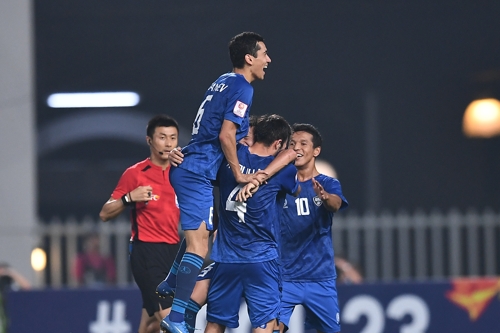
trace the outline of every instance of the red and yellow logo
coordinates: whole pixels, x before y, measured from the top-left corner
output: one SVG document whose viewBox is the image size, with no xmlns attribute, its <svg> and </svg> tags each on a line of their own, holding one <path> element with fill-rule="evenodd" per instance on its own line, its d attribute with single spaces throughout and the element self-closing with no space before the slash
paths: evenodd
<svg viewBox="0 0 500 333">
<path fill-rule="evenodd" d="M 494 278 L 473 279 L 462 278 L 452 280 L 453 290 L 446 292 L 446 297 L 451 301 L 468 312 L 471 321 L 476 321 L 481 315 L 496 295 L 496 294 L 500 292 L 500 279 Z"/>
</svg>

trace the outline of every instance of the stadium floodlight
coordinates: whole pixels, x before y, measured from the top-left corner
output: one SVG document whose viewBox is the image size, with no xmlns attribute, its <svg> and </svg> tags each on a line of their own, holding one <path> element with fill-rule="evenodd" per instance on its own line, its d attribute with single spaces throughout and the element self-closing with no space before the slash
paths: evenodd
<svg viewBox="0 0 500 333">
<path fill-rule="evenodd" d="M 84 93 L 59 93 L 51 94 L 47 99 L 48 106 L 52 108 L 94 108 L 117 107 L 130 107 L 135 106 L 139 103 L 140 99 L 139 95 L 134 92 L 88 92 Z"/>
<path fill-rule="evenodd" d="M 486 138 L 490 138 L 494 136 L 500 135 L 500 101 L 494 98 L 485 98 L 472 101 L 466 109 L 463 119 L 463 131 L 465 135 L 469 137 Z"/>
</svg>

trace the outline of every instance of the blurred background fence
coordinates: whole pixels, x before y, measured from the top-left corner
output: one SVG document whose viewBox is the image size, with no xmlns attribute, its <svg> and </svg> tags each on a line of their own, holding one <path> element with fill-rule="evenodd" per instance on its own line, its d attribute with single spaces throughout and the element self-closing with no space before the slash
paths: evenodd
<svg viewBox="0 0 500 333">
<path fill-rule="evenodd" d="M 445 213 L 436 211 L 429 214 L 418 212 L 411 214 L 406 213 L 354 216 L 356 215 L 337 215 L 333 221 L 333 237 L 336 254 L 345 257 L 359 268 L 367 281 L 441 280 L 445 278 L 463 276 L 492 276 L 500 274 L 500 214 L 488 209 L 481 213 L 470 211 L 465 214 L 455 210 Z M 88 218 L 81 220 L 70 219 L 63 221 L 54 219 L 47 223 L 40 223 L 39 228 L 40 243 L 47 253 L 48 261 L 46 270 L 40 273 L 41 284 L 45 286 L 58 287 L 77 285 L 71 270 L 78 252 L 82 251 L 84 237 L 91 232 L 98 232 L 100 236 L 101 252 L 105 255 L 112 255 L 116 261 L 117 284 L 124 286 L 133 282 L 128 265 L 128 248 L 130 233 L 130 221 L 124 218 L 105 223 Z"/>
</svg>

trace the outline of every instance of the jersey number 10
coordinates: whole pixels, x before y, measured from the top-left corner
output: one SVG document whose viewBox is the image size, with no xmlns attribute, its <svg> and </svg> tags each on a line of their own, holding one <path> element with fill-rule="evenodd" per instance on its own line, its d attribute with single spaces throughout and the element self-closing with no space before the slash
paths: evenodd
<svg viewBox="0 0 500 333">
<path fill-rule="evenodd" d="M 298 216 L 309 215 L 310 213 L 308 202 L 308 199 L 306 198 L 297 198 L 295 201 L 296 206 L 297 210 L 297 214 Z"/>
</svg>

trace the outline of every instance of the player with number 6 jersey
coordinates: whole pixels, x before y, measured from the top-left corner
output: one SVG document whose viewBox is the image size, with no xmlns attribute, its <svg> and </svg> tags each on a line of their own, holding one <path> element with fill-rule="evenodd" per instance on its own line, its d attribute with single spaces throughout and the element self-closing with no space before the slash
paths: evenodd
<svg viewBox="0 0 500 333">
<path fill-rule="evenodd" d="M 234 71 L 223 75 L 210 85 L 205 94 L 194 120 L 191 140 L 183 150 L 184 162 L 170 170 L 170 179 L 178 198 L 182 230 L 184 230 L 185 240 L 181 247 L 176 261 L 180 264 L 173 266 L 158 293 L 167 294 L 176 289 L 171 313 L 162 320 L 161 329 L 176 333 L 188 333 L 188 327 L 183 319 L 199 272 L 208 251 L 208 241 L 209 233 L 213 228 L 212 218 L 213 212 L 213 181 L 224 157 L 228 161 L 233 175 L 238 183 L 247 183 L 253 181 L 260 183 L 266 179 L 264 170 L 251 174 L 244 174 L 240 171 L 236 148 L 236 142 L 246 136 L 249 128 L 248 120 L 253 94 L 252 81 L 264 79 L 265 70 L 271 61 L 267 53 L 267 49 L 261 36 L 252 32 L 244 32 L 233 37 L 229 44 L 229 52 Z M 177 273 L 182 273 L 182 279 L 177 279 Z"/>
<path fill-rule="evenodd" d="M 227 73 L 222 75 L 210 86 L 206 92 L 202 103 L 194 120 L 191 139 L 187 146 L 182 149 L 184 156 L 184 162 L 179 167 L 200 175 L 212 180 L 216 178 L 217 171 L 224 157 L 221 147 L 219 136 L 223 121 L 226 120 L 230 121 L 237 125 L 235 136 L 237 142 L 247 135 L 249 127 L 248 123 L 249 111 L 252 103 L 253 91 L 252 85 L 245 79 L 243 75 L 234 73 Z"/>
</svg>

